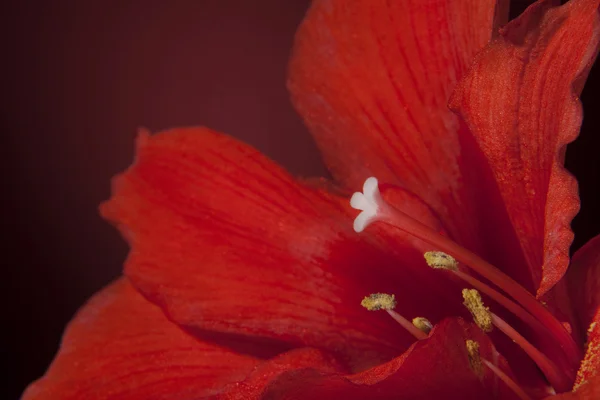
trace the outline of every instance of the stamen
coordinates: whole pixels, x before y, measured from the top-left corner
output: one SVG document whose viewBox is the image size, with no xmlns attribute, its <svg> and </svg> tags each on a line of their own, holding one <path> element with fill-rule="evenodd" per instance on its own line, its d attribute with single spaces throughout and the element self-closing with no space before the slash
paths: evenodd
<svg viewBox="0 0 600 400">
<path fill-rule="evenodd" d="M 412 324 L 420 330 L 426 333 L 427 335 L 433 328 L 433 326 L 429 320 L 423 317 L 417 317 L 412 319 Z"/>
<path fill-rule="evenodd" d="M 416 338 L 420 340 L 428 337 L 427 333 L 420 330 L 405 318 L 393 310 L 397 303 L 394 295 L 391 295 L 383 293 L 375 293 L 366 297 L 361 301 L 361 305 L 370 311 L 384 310 L 397 322 Z"/>
<path fill-rule="evenodd" d="M 564 327 L 549 310 L 539 303 L 535 297 L 519 284 L 507 275 L 474 253 L 460 246 L 449 238 L 437 232 L 426 225 L 384 202 L 378 191 L 375 178 L 370 178 L 365 181 L 363 191 L 366 193 L 355 193 L 351 201 L 353 207 L 363 211 L 354 222 L 354 227 L 357 232 L 363 231 L 369 223 L 379 220 L 404 231 L 436 247 L 472 269 L 490 281 L 511 296 L 544 325 L 564 350 L 573 366 L 577 366 L 582 356 L 581 352 L 574 340 Z"/>
<path fill-rule="evenodd" d="M 488 308 L 484 306 L 480 295 L 478 291 L 474 289 L 463 289 L 462 293 L 464 300 L 464 304 L 471 313 L 472 314 L 476 324 L 485 332 L 491 332 L 492 328 L 492 322 L 491 313 Z"/>
<path fill-rule="evenodd" d="M 494 373 L 496 377 L 500 378 L 521 400 L 532 400 L 519 385 L 514 382 L 510 377 L 492 363 L 480 356 L 479 347 L 479 343 L 472 340 L 467 340 L 466 345 L 469 359 L 469 363 L 471 368 L 479 378 L 481 381 L 483 377 L 483 364 Z"/>
<path fill-rule="evenodd" d="M 497 367 L 499 364 L 499 355 L 500 355 L 496 348 L 492 344 L 492 364 Z M 495 397 L 497 398 L 498 396 L 498 376 L 496 375 L 494 376 L 493 387 L 493 392 Z"/>
<path fill-rule="evenodd" d="M 433 268 L 440 269 L 444 269 L 452 271 L 458 271 L 458 263 L 455 258 L 443 252 L 439 251 L 430 251 L 423 254 L 428 265 Z"/>
<path fill-rule="evenodd" d="M 445 268 L 456 276 L 473 286 L 490 297 L 510 311 L 523 321 L 531 326 L 541 334 L 545 336 L 552 333 L 543 325 L 522 307 L 488 285 L 469 275 L 457 269 Z M 430 264 L 431 257 L 427 257 L 428 253 L 437 253 L 446 254 L 442 252 L 428 252 L 424 255 L 429 265 L 436 268 Z"/>
<path fill-rule="evenodd" d="M 534 317 L 522 307 L 496 290 L 475 278 L 459 270 L 453 271 L 453 274 L 473 286 L 480 291 L 484 293 L 518 317 L 524 322 L 528 324 L 538 331 L 545 335 L 549 334 L 548 328 L 544 326 Z"/>
<path fill-rule="evenodd" d="M 516 344 L 535 362 L 546 377 L 551 385 L 559 392 L 565 392 L 570 391 L 571 387 L 570 381 L 556 365 L 551 360 L 528 341 L 506 322 L 495 314 L 491 312 L 490 313 L 493 325 L 509 337 Z"/>
<path fill-rule="evenodd" d="M 538 366 L 542 371 L 552 386 L 561 392 L 569 390 L 569 380 L 556 366 L 548 357 L 543 354 L 507 323 L 484 306 L 482 299 L 478 291 L 474 289 L 463 289 L 464 304 L 469 310 L 473 316 L 476 323 L 481 329 L 487 332 L 491 331 L 492 325 L 496 327 L 508 336 L 514 342 L 525 351 L 525 352 Z"/>
<path fill-rule="evenodd" d="M 420 340 L 428 338 L 428 334 L 422 331 L 416 327 L 404 317 L 396 312 L 392 310 L 386 310 L 387 313 L 397 322 L 417 339 Z"/>
<path fill-rule="evenodd" d="M 375 293 L 365 297 L 364 297 L 360 304 L 365 308 L 370 311 L 375 311 L 383 309 L 385 310 L 394 309 L 397 304 L 395 299 L 395 295 L 391 295 L 383 293 Z"/>
</svg>

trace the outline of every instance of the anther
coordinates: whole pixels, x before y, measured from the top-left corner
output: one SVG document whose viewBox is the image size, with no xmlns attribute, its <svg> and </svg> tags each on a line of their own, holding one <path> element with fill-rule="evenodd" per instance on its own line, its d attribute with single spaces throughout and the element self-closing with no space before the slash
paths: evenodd
<svg viewBox="0 0 600 400">
<path fill-rule="evenodd" d="M 423 317 L 415 317 L 417 318 L 413 318 L 412 323 L 415 327 L 424 332 L 427 334 L 432 330 L 433 326 L 431 322 L 427 319 Z"/>
<path fill-rule="evenodd" d="M 424 257 L 428 265 L 433 268 L 440 269 L 444 269 L 454 271 L 458 270 L 458 263 L 456 259 L 448 254 L 440 251 L 429 251 L 424 253 Z"/>
<path fill-rule="evenodd" d="M 490 332 L 493 325 L 509 337 L 516 344 L 537 364 L 553 387 L 561 392 L 569 390 L 569 380 L 563 373 L 550 359 L 536 348 L 513 328 L 502 319 L 485 307 L 478 291 L 474 289 L 463 289 L 464 304 L 469 310 L 473 316 L 476 324 L 486 332 Z"/>
<path fill-rule="evenodd" d="M 389 310 L 394 309 L 397 303 L 393 294 L 391 295 L 383 293 L 375 293 L 366 297 L 361 301 L 361 305 L 365 308 L 370 311 L 385 310 Z"/>
<path fill-rule="evenodd" d="M 470 275 L 457 269 L 454 270 L 446 268 L 449 272 L 485 294 L 503 306 L 537 331 L 543 335 L 551 335 L 552 333 L 548 331 L 548 328 L 543 325 L 520 305 L 509 299 L 501 293 Z M 430 266 L 432 266 L 430 261 L 435 259 L 429 254 L 447 254 L 442 252 L 437 251 L 435 252 L 429 252 L 424 254 L 425 258 Z"/>
<path fill-rule="evenodd" d="M 479 343 L 475 341 L 471 340 L 467 340 L 466 344 L 470 367 L 481 381 L 483 378 L 483 368 L 480 356 L 479 349 Z"/>
<path fill-rule="evenodd" d="M 491 315 L 489 308 L 485 307 L 478 291 L 474 289 L 463 289 L 462 292 L 464 303 L 463 303 L 472 314 L 475 322 L 483 331 L 488 332 L 492 331 L 492 320 Z"/>
</svg>

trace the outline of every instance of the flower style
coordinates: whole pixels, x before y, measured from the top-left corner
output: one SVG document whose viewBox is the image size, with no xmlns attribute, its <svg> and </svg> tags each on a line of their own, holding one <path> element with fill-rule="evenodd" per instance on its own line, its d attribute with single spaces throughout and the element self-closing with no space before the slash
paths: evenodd
<svg viewBox="0 0 600 400">
<path fill-rule="evenodd" d="M 290 68 L 289 87 L 294 104 L 316 140 L 336 181 L 297 180 L 249 146 L 206 128 L 180 128 L 156 134 L 140 131 L 135 163 L 114 181 L 112 198 L 100 207 L 103 216 L 117 225 L 131 246 L 123 277 L 92 298 L 67 328 L 59 353 L 46 374 L 26 390 L 22 399 L 319 399 L 542 398 L 560 393 L 555 399 L 600 399 L 600 236 L 592 240 L 569 261 L 570 223 L 579 206 L 576 180 L 563 169 L 565 146 L 577 136 L 582 117 L 578 96 L 597 53 L 600 34 L 599 0 L 572 0 L 562 6 L 540 0 L 503 28 L 507 4 L 501 0 L 316 0 L 298 31 Z"/>
</svg>

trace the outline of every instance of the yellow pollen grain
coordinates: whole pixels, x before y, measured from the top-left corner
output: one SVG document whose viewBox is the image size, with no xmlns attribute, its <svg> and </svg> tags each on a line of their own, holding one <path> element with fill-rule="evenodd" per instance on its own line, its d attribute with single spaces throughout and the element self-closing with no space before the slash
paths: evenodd
<svg viewBox="0 0 600 400">
<path fill-rule="evenodd" d="M 361 301 L 361 305 L 365 308 L 370 311 L 385 310 L 390 310 L 395 308 L 396 304 L 395 296 L 383 293 L 375 293 L 366 297 Z"/>
<path fill-rule="evenodd" d="M 479 349 L 479 343 L 475 341 L 471 340 L 466 340 L 466 346 L 468 354 L 469 362 L 471 368 L 480 379 L 483 377 L 483 367 L 480 356 Z"/>
<path fill-rule="evenodd" d="M 412 320 L 412 324 L 417 328 L 422 331 L 426 333 L 429 333 L 433 327 L 433 326 L 429 320 L 423 317 L 417 317 Z"/>
<path fill-rule="evenodd" d="M 588 339 L 585 345 L 585 356 L 581 363 L 573 389 L 574 392 L 579 389 L 582 385 L 587 384 L 590 379 L 598 374 L 597 367 L 600 363 L 598 359 L 600 351 L 600 332 L 593 332 L 597 330 L 600 331 L 600 327 L 596 322 L 592 322 L 587 332 Z M 596 340 L 591 339 L 595 336 Z"/>
<path fill-rule="evenodd" d="M 445 269 L 455 271 L 458 269 L 458 263 L 456 259 L 450 255 L 446 253 L 439 251 L 430 251 L 423 254 L 428 265 L 433 268 L 440 269 Z"/>
<path fill-rule="evenodd" d="M 474 289 L 463 289 L 462 294 L 464 299 L 463 303 L 472 314 L 475 322 L 483 331 L 487 332 L 491 332 L 492 328 L 492 320 L 491 315 L 489 308 L 485 307 L 478 291 Z"/>
</svg>

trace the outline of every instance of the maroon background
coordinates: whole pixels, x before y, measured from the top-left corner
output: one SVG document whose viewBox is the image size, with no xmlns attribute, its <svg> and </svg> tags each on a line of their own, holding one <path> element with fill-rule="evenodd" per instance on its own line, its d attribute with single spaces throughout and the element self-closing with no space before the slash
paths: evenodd
<svg viewBox="0 0 600 400">
<path fill-rule="evenodd" d="M 25 384 L 41 375 L 55 353 L 64 326 L 84 300 L 119 274 L 127 249 L 115 230 L 99 218 L 96 206 L 109 196 L 109 179 L 132 161 L 133 141 L 137 127 L 144 126 L 154 131 L 180 125 L 205 125 L 230 134 L 250 143 L 298 175 L 321 175 L 325 173 L 313 143 L 291 107 L 284 85 L 286 66 L 294 32 L 308 4 L 308 0 L 192 0 L 172 2 L 156 0 L 68 1 L 30 1 L 2 10 L 3 72 L 2 136 L 4 140 L 2 163 L 5 177 L 3 201 L 3 257 L 4 288 L 2 332 L 2 360 L 9 360 L 13 378 L 7 394 L 9 399 L 18 396 Z M 600 171 L 597 154 L 598 118 L 589 110 L 597 110 L 600 86 L 600 72 L 593 72 L 582 98 L 588 114 L 579 141 L 568 149 L 567 164 L 580 180 L 583 209 L 574 224 L 577 235 L 576 248 L 599 231 L 600 219 L 596 206 L 600 199 L 596 190 Z"/>
</svg>

